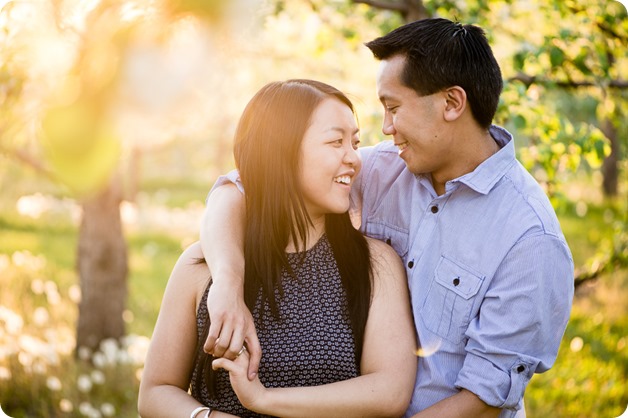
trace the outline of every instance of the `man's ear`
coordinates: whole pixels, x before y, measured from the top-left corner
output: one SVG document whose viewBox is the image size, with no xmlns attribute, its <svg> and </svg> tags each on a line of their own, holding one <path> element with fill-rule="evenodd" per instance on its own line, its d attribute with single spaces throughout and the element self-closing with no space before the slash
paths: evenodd
<svg viewBox="0 0 628 418">
<path fill-rule="evenodd" d="M 453 86 L 445 90 L 446 101 L 446 105 L 444 111 L 444 117 L 446 121 L 453 121 L 459 118 L 464 112 L 466 108 L 467 104 L 467 100 L 466 93 L 464 89 L 458 86 Z"/>
</svg>

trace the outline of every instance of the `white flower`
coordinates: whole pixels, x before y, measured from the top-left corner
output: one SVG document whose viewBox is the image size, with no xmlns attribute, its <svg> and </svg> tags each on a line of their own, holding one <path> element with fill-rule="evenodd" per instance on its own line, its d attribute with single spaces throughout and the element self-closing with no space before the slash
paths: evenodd
<svg viewBox="0 0 628 418">
<path fill-rule="evenodd" d="M 127 345 L 127 350 L 133 362 L 133 364 L 140 365 L 144 364 L 145 358 L 150 344 L 150 340 L 148 337 L 135 335 L 129 335 L 125 341 Z"/>
<path fill-rule="evenodd" d="M 91 356 L 91 352 L 90 348 L 83 346 L 82 346 L 78 348 L 78 356 L 81 360 L 85 361 L 89 360 Z"/>
<path fill-rule="evenodd" d="M 18 353 L 18 360 L 20 364 L 26 368 L 30 368 L 33 362 L 33 357 L 29 353 L 22 351 Z"/>
<path fill-rule="evenodd" d="M 85 375 L 80 375 L 77 380 L 77 386 L 79 390 L 80 391 L 85 393 L 89 392 L 92 388 L 93 385 L 91 380 L 89 376 Z M 81 412 L 83 413 L 82 410 L 81 408 Z"/>
<path fill-rule="evenodd" d="M 43 307 L 37 307 L 33 313 L 33 319 L 34 323 L 38 326 L 42 326 L 46 324 L 47 323 L 49 319 L 49 315 L 47 310 Z"/>
<path fill-rule="evenodd" d="M 94 409 L 92 405 L 88 402 L 84 401 L 79 405 L 79 411 L 82 415 L 87 416 L 91 415 L 90 414 Z"/>
<path fill-rule="evenodd" d="M 31 289 L 34 293 L 38 295 L 42 294 L 45 290 L 44 286 L 44 282 L 43 280 L 38 278 L 39 279 L 34 279 L 31 283 Z"/>
<path fill-rule="evenodd" d="M 33 373 L 44 375 L 46 374 L 47 370 L 46 364 L 40 359 L 37 359 L 39 360 L 33 362 L 33 368 L 32 366 Z"/>
<path fill-rule="evenodd" d="M 100 409 L 101 409 L 103 415 L 109 417 L 110 417 L 114 416 L 116 411 L 114 406 L 110 403 L 105 403 L 103 404 L 102 404 Z"/>
<path fill-rule="evenodd" d="M 101 352 L 97 352 L 93 355 L 92 360 L 94 364 L 97 368 L 104 368 L 107 364 L 107 360 L 106 356 L 102 353 Z"/>
<path fill-rule="evenodd" d="M 0 321 L 4 321 L 6 330 L 8 334 L 19 334 L 23 326 L 24 322 L 21 316 L 13 311 L 3 306 L 0 306 Z"/>
<path fill-rule="evenodd" d="M 107 359 L 109 364 L 115 364 L 119 348 L 116 340 L 112 338 L 109 338 L 102 341 L 100 347 L 100 351 L 105 355 Z"/>
<path fill-rule="evenodd" d="M 94 384 L 98 384 L 99 385 L 104 383 L 105 381 L 105 376 L 103 372 L 99 370 L 93 370 L 91 374 L 91 379 Z"/>
<path fill-rule="evenodd" d="M 57 391 L 61 390 L 62 386 L 62 384 L 60 380 L 55 376 L 49 376 L 47 379 L 46 384 L 47 388 L 51 390 L 52 391 Z"/>
<path fill-rule="evenodd" d="M 0 366 L 0 380 L 10 380 L 12 375 L 11 376 L 11 372 L 8 368 Z"/>
<path fill-rule="evenodd" d="M 52 281 L 49 280 L 45 282 L 45 290 L 47 298 L 49 304 L 54 305 L 58 304 L 61 300 L 56 283 Z"/>
<path fill-rule="evenodd" d="M 66 412 L 67 413 L 72 412 L 74 408 L 72 402 L 69 400 L 64 398 L 63 400 L 62 398 L 59 404 L 59 407 L 62 412 Z"/>
<path fill-rule="evenodd" d="M 71 301 L 77 304 L 80 303 L 81 299 L 81 290 L 79 285 L 73 284 L 68 290 L 68 295 Z"/>
</svg>

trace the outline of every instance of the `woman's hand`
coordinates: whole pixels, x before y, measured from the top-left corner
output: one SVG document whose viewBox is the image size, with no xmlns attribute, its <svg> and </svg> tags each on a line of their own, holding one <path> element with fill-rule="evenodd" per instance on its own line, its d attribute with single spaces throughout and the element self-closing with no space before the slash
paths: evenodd
<svg viewBox="0 0 628 418">
<path fill-rule="evenodd" d="M 229 372 L 230 380 L 233 389 L 241 403 L 244 407 L 253 411 L 258 412 L 263 404 L 265 394 L 267 393 L 267 389 L 263 386 L 257 375 L 252 381 L 248 379 L 247 372 L 249 366 L 250 356 L 247 350 L 243 347 L 240 353 L 233 361 L 223 357 L 216 359 L 211 363 L 214 370 L 221 368 Z"/>
</svg>

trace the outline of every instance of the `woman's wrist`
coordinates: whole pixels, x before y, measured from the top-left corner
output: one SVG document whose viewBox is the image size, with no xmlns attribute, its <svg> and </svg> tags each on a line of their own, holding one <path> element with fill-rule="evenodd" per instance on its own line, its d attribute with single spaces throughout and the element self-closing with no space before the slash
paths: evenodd
<svg viewBox="0 0 628 418">
<path fill-rule="evenodd" d="M 193 410 L 190 414 L 189 418 L 209 418 L 210 415 L 212 411 L 209 407 L 204 406 L 200 406 Z M 202 413 L 205 412 L 205 414 Z"/>
<path fill-rule="evenodd" d="M 254 401 L 247 409 L 254 411 L 259 414 L 266 415 L 274 415 L 272 406 L 274 401 L 273 400 L 273 392 L 277 393 L 271 388 L 264 388 L 255 396 Z"/>
</svg>

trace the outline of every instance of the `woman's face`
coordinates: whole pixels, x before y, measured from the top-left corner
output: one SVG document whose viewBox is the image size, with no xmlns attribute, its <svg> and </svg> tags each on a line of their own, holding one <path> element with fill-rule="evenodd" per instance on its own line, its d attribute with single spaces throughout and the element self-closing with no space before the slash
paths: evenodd
<svg viewBox="0 0 628 418">
<path fill-rule="evenodd" d="M 328 213 L 345 213 L 349 208 L 349 198 L 351 185 L 361 166 L 361 160 L 357 150 L 359 142 L 359 132 L 354 115 L 349 107 L 336 98 L 327 98 L 319 104 L 312 115 L 311 122 L 304 136 L 301 146 L 300 185 L 307 209 L 312 221 Z"/>
</svg>

